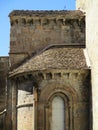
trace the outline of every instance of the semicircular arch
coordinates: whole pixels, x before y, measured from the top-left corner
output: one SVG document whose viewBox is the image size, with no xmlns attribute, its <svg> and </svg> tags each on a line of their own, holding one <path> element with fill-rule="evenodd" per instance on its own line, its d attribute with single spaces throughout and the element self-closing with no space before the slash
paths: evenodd
<svg viewBox="0 0 98 130">
<path fill-rule="evenodd" d="M 65 97 L 68 97 L 69 101 L 71 101 L 75 103 L 78 102 L 78 98 L 79 100 L 78 95 L 76 91 L 73 87 L 64 85 L 65 84 L 54 82 L 56 83 L 50 83 L 45 86 L 41 91 L 41 93 L 39 97 L 40 102 L 42 100 L 43 101 L 44 99 L 45 102 L 49 102 L 50 98 L 57 93 L 60 94 L 61 93 L 67 96 Z"/>
</svg>

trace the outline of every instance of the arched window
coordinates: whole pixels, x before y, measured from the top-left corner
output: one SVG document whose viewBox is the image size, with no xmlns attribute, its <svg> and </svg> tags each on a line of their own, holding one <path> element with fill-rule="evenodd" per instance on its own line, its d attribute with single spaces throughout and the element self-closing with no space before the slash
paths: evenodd
<svg viewBox="0 0 98 130">
<path fill-rule="evenodd" d="M 65 104 L 63 98 L 59 96 L 55 96 L 52 101 L 52 110 L 51 125 L 51 130 L 65 130 L 65 124 L 66 126 L 65 121 L 66 123 L 65 118 Z"/>
<path fill-rule="evenodd" d="M 65 94 L 61 93 L 56 93 L 52 95 L 48 101 L 50 101 L 46 104 L 45 109 L 45 121 L 44 119 L 45 123 L 44 123 L 45 125 L 45 130 L 69 130 L 72 126 L 72 113 L 71 100 L 69 103 L 69 99 Z"/>
</svg>

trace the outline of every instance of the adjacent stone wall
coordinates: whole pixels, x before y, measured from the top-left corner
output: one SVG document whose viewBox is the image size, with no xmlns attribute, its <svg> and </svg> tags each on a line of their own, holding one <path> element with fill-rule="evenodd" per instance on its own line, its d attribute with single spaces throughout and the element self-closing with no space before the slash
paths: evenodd
<svg viewBox="0 0 98 130">
<path fill-rule="evenodd" d="M 89 6 L 89 8 L 86 14 L 87 14 L 86 19 L 86 43 L 87 49 L 89 56 L 90 61 L 92 70 L 91 69 L 92 85 L 92 105 L 93 109 L 92 113 L 93 115 L 93 119 L 92 117 L 93 121 L 92 123 L 93 125 L 93 130 L 94 130 L 98 129 L 98 99 L 97 101 L 98 97 L 98 12 L 97 14 L 98 8 L 98 1 L 96 0 L 92 0 L 91 4 L 90 2 L 91 6 Z"/>
<path fill-rule="evenodd" d="M 0 130 L 5 130 L 6 124 L 5 126 L 6 120 L 6 106 L 7 92 L 7 76 L 9 68 L 9 57 L 0 57 Z"/>
<path fill-rule="evenodd" d="M 6 99 L 7 85 L 6 87 L 7 79 L 7 75 L 9 68 L 9 58 L 7 57 L 0 57 L 0 111 L 4 110 L 6 106 Z"/>
<path fill-rule="evenodd" d="M 92 127 L 94 128 L 90 128 L 94 130 L 98 129 L 98 99 L 97 101 L 98 97 L 98 12 L 97 14 L 98 8 L 98 1 L 96 0 L 87 0 L 85 1 L 81 0 L 77 0 L 77 4 L 78 4 L 77 8 L 82 6 L 82 3 L 83 1 L 86 6 L 85 10 L 86 14 L 86 45 L 89 57 L 89 58 L 91 65 L 91 69 L 92 85 L 92 111 L 91 109 L 92 115 Z"/>
<path fill-rule="evenodd" d="M 82 12 L 72 11 L 74 12 L 68 11 L 70 12 L 64 11 L 51 11 L 41 11 L 43 12 L 31 11 L 33 12 L 27 11 L 19 12 L 15 11 L 17 12 L 12 12 L 11 16 L 10 14 L 11 26 L 10 45 L 10 58 L 12 67 L 15 64 L 19 63 L 25 59 L 25 58 L 38 52 L 44 48 L 48 46 L 55 45 L 84 45 L 85 39 L 85 25 L 84 14 L 80 13 Z"/>
<path fill-rule="evenodd" d="M 26 130 L 34 130 L 34 113 L 33 104 L 34 100 L 33 93 L 33 87 L 32 82 L 27 82 L 23 83 L 20 83 L 17 92 L 18 90 L 17 101 L 17 130 L 23 130 L 21 129 Z"/>
</svg>

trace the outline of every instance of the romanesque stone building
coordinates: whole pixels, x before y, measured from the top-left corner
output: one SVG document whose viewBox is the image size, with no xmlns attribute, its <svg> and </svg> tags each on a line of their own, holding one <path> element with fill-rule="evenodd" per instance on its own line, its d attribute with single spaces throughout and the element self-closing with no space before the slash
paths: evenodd
<svg viewBox="0 0 98 130">
<path fill-rule="evenodd" d="M 96 89 L 97 79 L 94 77 L 97 76 L 97 69 L 96 67 L 98 62 L 97 57 L 97 46 L 95 38 L 92 33 L 95 48 L 95 52 L 91 44 L 92 40 L 90 30 L 97 32 L 97 28 L 94 28 L 90 25 L 89 20 L 92 14 L 89 13 L 89 6 L 86 5 L 84 0 L 83 2 L 77 0 L 77 8 L 81 9 L 83 12 L 78 10 L 74 11 L 22 11 L 16 10 L 11 12 L 9 16 L 11 28 L 10 29 L 10 48 L 9 57 L 0 57 L 0 112 L 0 129 L 3 130 L 68 130 L 91 130 L 93 127 L 93 130 L 97 130 L 97 123 L 94 121 L 98 119 L 94 112 L 97 114 L 97 110 L 93 103 L 97 106 L 96 95 L 97 97 L 97 87 Z M 92 92 L 92 91 L 95 92 L 95 97 Z M 96 61 L 94 64 L 93 57 Z M 93 89 L 90 88 L 94 85 Z"/>
</svg>

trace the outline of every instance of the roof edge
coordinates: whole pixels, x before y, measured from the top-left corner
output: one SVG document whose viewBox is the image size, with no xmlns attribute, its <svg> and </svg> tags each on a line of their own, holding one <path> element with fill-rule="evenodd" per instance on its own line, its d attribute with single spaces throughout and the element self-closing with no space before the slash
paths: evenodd
<svg viewBox="0 0 98 130">
<path fill-rule="evenodd" d="M 40 16 L 43 17 L 41 16 L 50 15 L 69 15 L 80 16 L 84 16 L 84 13 L 82 11 L 78 10 L 13 10 L 9 15 L 9 17 L 16 16 L 38 16 L 36 17 Z"/>
</svg>

